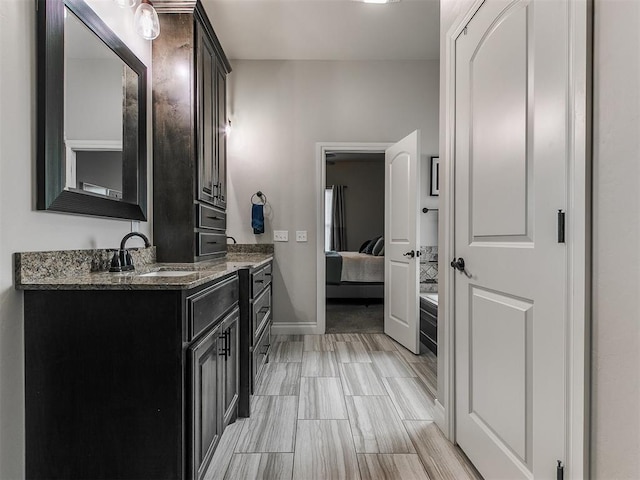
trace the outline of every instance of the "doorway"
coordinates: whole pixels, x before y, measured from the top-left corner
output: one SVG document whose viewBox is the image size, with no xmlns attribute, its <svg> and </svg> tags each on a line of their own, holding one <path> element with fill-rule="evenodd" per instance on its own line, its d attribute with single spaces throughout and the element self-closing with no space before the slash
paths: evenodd
<svg viewBox="0 0 640 480">
<path fill-rule="evenodd" d="M 384 175 L 384 152 L 354 152 L 328 151 L 326 155 L 325 210 L 325 239 L 326 271 L 325 275 L 326 295 L 326 333 L 384 333 Z"/>
</svg>

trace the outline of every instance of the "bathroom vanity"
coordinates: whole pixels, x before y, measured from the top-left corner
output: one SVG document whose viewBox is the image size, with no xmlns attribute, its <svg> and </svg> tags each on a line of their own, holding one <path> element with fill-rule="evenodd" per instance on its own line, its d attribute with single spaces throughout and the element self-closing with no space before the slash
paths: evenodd
<svg viewBox="0 0 640 480">
<path fill-rule="evenodd" d="M 26 448 L 26 475 L 28 479 L 60 478 L 71 479 L 162 478 L 199 480 L 203 478 L 224 428 L 237 418 L 239 378 L 249 375 L 240 373 L 240 332 L 239 273 L 258 272 L 270 271 L 271 255 L 249 255 L 244 261 L 189 264 L 150 264 L 127 274 L 89 273 L 56 277 L 41 271 L 41 278 L 28 280 L 25 274 L 27 253 L 16 259 L 18 288 L 24 289 L 25 336 Z M 44 259 L 32 263 L 45 266 L 50 263 Z"/>
</svg>

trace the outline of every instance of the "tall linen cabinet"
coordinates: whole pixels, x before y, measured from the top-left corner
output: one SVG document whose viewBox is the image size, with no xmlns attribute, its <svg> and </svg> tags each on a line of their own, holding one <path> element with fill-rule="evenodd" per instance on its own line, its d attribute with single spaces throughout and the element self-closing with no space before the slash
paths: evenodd
<svg viewBox="0 0 640 480">
<path fill-rule="evenodd" d="M 158 260 L 162 262 L 192 262 L 226 255 L 226 128 L 227 124 L 226 77 L 231 71 L 231 66 L 217 38 L 200 1 L 155 0 L 154 5 L 159 14 L 161 34 L 153 43 L 153 112 L 154 242 L 157 246 Z"/>
</svg>

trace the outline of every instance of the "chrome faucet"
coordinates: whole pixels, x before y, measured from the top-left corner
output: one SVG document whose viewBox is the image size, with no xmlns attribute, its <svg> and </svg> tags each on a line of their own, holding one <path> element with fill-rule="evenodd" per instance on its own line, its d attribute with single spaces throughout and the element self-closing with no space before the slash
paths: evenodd
<svg viewBox="0 0 640 480">
<path fill-rule="evenodd" d="M 123 237 L 121 241 L 120 248 L 114 252 L 111 262 L 110 272 L 114 272 L 131 271 L 135 269 L 130 253 L 125 247 L 126 241 L 132 237 L 137 236 L 143 239 L 145 243 L 145 249 L 151 246 L 149 239 L 143 234 L 139 232 L 131 232 Z"/>
</svg>

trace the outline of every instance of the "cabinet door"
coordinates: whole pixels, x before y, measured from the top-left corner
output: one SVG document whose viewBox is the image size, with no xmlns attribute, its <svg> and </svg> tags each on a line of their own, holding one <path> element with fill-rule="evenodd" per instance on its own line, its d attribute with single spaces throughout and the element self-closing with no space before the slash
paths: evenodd
<svg viewBox="0 0 640 480">
<path fill-rule="evenodd" d="M 237 308 L 223 321 L 223 336 L 225 341 L 224 372 L 224 385 L 222 394 L 224 415 L 223 417 L 225 427 L 231 420 L 235 419 L 235 409 L 238 399 L 238 383 L 239 379 L 238 375 L 239 355 L 239 336 L 238 332 L 239 320 L 239 309 Z"/>
<path fill-rule="evenodd" d="M 200 341 L 189 349 L 191 368 L 191 427 L 192 439 L 191 446 L 190 479 L 195 480 L 201 479 L 205 472 L 219 439 L 221 433 L 220 410 L 219 398 L 221 387 L 219 377 L 222 359 L 222 344 L 221 329 L 218 325 Z"/>
<path fill-rule="evenodd" d="M 216 101 L 217 91 L 215 87 L 216 77 L 216 59 L 213 46 L 202 27 L 198 25 L 196 29 L 197 43 L 196 69 L 197 87 L 197 107 L 196 118 L 197 124 L 198 176 L 198 199 L 205 202 L 214 203 L 217 195 L 218 183 L 216 176 L 217 141 L 218 141 L 216 120 L 217 116 Z"/>
<path fill-rule="evenodd" d="M 216 161 L 217 169 L 216 173 L 218 186 L 215 204 L 224 210 L 226 207 L 226 192 L 227 188 L 226 181 L 227 136 L 226 131 L 228 121 L 226 107 L 226 73 L 219 67 L 216 71 L 217 109 L 217 157 Z"/>
</svg>

